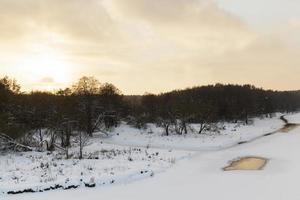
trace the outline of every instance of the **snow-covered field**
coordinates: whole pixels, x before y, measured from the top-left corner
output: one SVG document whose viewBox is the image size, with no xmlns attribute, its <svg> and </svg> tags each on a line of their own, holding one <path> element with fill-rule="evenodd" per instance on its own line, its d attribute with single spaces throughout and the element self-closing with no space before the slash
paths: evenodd
<svg viewBox="0 0 300 200">
<path fill-rule="evenodd" d="M 189 132 L 187 135 L 179 135 L 175 134 L 168 136 L 164 136 L 164 130 L 152 124 L 149 124 L 147 130 L 142 130 L 136 129 L 124 124 L 116 129 L 111 135 L 111 137 L 102 139 L 105 143 L 116 144 L 126 146 L 153 147 L 151 148 L 167 148 L 193 151 L 214 150 L 218 150 L 234 146 L 240 142 L 252 140 L 265 134 L 270 133 L 279 129 L 285 124 L 280 118 L 281 114 L 277 113 L 273 118 L 267 118 L 261 119 L 257 118 L 253 119 L 253 125 L 246 125 L 242 123 L 219 123 L 218 126 L 223 128 L 219 130 L 219 133 L 213 132 L 208 132 L 204 134 L 198 134 L 197 131 L 199 129 L 198 125 L 193 124 L 191 127 L 194 133 Z"/>
<path fill-rule="evenodd" d="M 86 153 L 94 158 L 81 161 L 74 159 L 66 160 L 55 158 L 60 155 L 50 155 L 46 156 L 40 153 L 28 153 L 21 155 L 4 155 L 0 157 L 0 190 L 4 191 L 10 188 L 22 187 L 26 184 L 49 184 L 47 178 L 41 178 L 42 173 L 48 177 L 52 177 L 55 181 L 72 183 L 80 181 L 101 183 L 113 180 L 121 184 L 105 187 L 98 187 L 90 189 L 82 187 L 75 190 L 58 190 L 40 193 L 15 195 L 2 195 L 0 198 L 30 200 L 40 199 L 51 200 L 71 199 L 75 200 L 86 199 L 110 199 L 114 200 L 157 199 L 204 199 L 213 200 L 226 199 L 235 200 L 239 199 L 254 200 L 299 200 L 300 192 L 298 188 L 300 163 L 299 155 L 300 149 L 300 128 L 292 130 L 288 133 L 279 133 L 265 137 L 261 136 L 279 129 L 284 123 L 277 118 L 270 119 L 254 120 L 254 126 L 237 126 L 233 124 L 224 124 L 226 129 L 217 134 L 177 136 L 162 137 L 161 130 L 155 127 L 141 132 L 124 125 L 114 131 L 113 136 L 102 140 L 102 145 L 96 138 L 86 149 Z M 222 171 L 223 167 L 227 166 L 229 161 L 245 156 L 254 156 L 267 158 L 268 162 L 263 171 Z M 300 123 L 300 113 L 285 117 L 293 123 Z M 242 145 L 235 144 L 249 140 L 253 141 Z M 16 177 L 23 177 L 24 181 L 16 179 Z M 153 178 L 144 178 L 150 176 L 154 174 Z M 49 166 L 45 168 L 45 161 Z M 106 153 L 112 151 L 119 153 Z M 138 179 L 142 180 L 131 182 Z"/>
<path fill-rule="evenodd" d="M 58 153 L 46 154 L 48 153 L 31 152 L 0 155 L 0 195 L 9 192 L 16 192 L 31 189 L 34 191 L 45 191 L 58 187 L 58 189 L 67 189 L 73 187 L 80 187 L 86 185 L 93 186 L 91 185 L 103 186 L 112 184 L 125 183 L 137 180 L 142 178 L 154 176 L 156 173 L 164 171 L 172 166 L 178 161 L 189 156 L 193 153 L 185 151 L 176 151 L 170 150 L 127 147 L 108 144 L 101 144 L 99 139 L 94 139 L 89 146 L 86 147 L 84 155 L 85 159 L 81 160 L 77 158 L 65 159 L 65 155 Z"/>
</svg>

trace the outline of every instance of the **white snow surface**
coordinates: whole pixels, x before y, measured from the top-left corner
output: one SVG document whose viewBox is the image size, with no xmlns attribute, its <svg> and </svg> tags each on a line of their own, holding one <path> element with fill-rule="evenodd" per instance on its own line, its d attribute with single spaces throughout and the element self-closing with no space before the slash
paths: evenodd
<svg viewBox="0 0 300 200">
<path fill-rule="evenodd" d="M 12 191 L 22 191 L 26 189 L 32 189 L 35 191 L 45 190 L 47 188 L 53 187 L 58 184 L 64 187 L 75 185 L 82 186 L 87 183 L 92 184 L 94 183 L 102 186 L 133 181 L 152 176 L 156 173 L 164 171 L 172 166 L 179 160 L 190 156 L 193 152 L 181 151 L 176 151 L 164 149 L 155 150 L 157 149 L 137 148 L 127 147 L 109 144 L 102 144 L 99 138 L 94 138 L 84 151 L 84 155 L 85 159 L 80 160 L 74 156 L 70 159 L 66 160 L 64 155 L 59 153 L 53 153 L 48 155 L 44 152 L 11 153 L 0 156 L 0 195 Z M 75 148 L 70 151 L 75 152 Z"/>
<path fill-rule="evenodd" d="M 279 129 L 283 124 L 278 118 L 268 119 L 254 120 L 254 125 L 236 127 L 234 132 L 230 124 L 224 124 L 227 128 L 217 135 L 183 136 L 177 136 L 161 137 L 161 132 L 152 129 L 153 134 L 141 133 L 137 130 L 131 132 L 129 127 L 122 126 L 114 132 L 113 136 L 102 140 L 106 144 L 101 144 L 103 149 L 109 148 L 141 148 L 143 152 L 148 151 L 154 154 L 158 152 L 161 157 L 152 160 L 155 167 L 149 167 L 149 161 L 145 162 L 145 153 L 136 153 L 134 160 L 127 162 L 128 158 L 126 153 L 113 157 L 109 164 L 106 158 L 97 160 L 92 166 L 101 165 L 96 167 L 92 174 L 97 179 L 97 173 L 103 173 L 101 167 L 118 166 L 124 162 L 129 169 L 135 170 L 146 169 L 164 173 L 155 173 L 153 178 L 136 178 L 134 182 L 123 179 L 119 184 L 89 189 L 82 187 L 78 189 L 65 191 L 59 190 L 40 193 L 13 195 L 0 195 L 0 198 L 11 200 L 17 199 L 24 200 L 61 200 L 66 199 L 79 200 L 83 199 L 94 200 L 98 199 L 117 200 L 139 200 L 168 199 L 175 200 L 188 199 L 192 200 L 196 199 L 217 200 L 221 199 L 236 200 L 241 199 L 250 200 L 298 200 L 300 196 L 299 184 L 300 180 L 300 161 L 299 157 L 300 147 L 300 127 L 286 133 L 281 132 L 265 137 L 261 136 Z M 267 158 L 268 162 L 263 171 L 222 171 L 223 167 L 227 166 L 230 161 L 244 156 L 255 156 Z M 8 155 L 0 157 L 0 176 L 5 176 L 9 173 L 20 173 L 24 171 L 14 168 L 19 162 L 23 164 L 23 169 L 31 165 L 19 159 L 25 155 L 14 158 Z M 291 123 L 300 123 L 300 113 L 285 116 Z M 0 179 L 0 190 L 9 187 L 16 187 L 18 184 L 6 184 L 7 180 Z M 88 152 L 100 148 L 100 144 L 94 142 L 86 148 Z M 127 176 L 128 170 L 112 170 L 119 173 L 118 177 Z M 70 170 L 77 172 L 78 168 L 73 168 L 70 164 L 66 173 L 71 176 Z M 11 160 L 8 162 L 6 170 L 3 170 L 3 162 L 6 158 Z M 241 145 L 236 145 L 239 141 L 251 141 Z M 158 163 L 161 158 L 168 160 Z M 29 153 L 28 156 L 39 153 Z M 85 160 L 81 165 L 90 160 Z M 147 146 L 151 148 L 142 147 Z"/>
<path fill-rule="evenodd" d="M 279 129 L 284 125 L 283 121 L 278 118 L 283 114 L 278 113 L 272 118 L 266 118 L 262 119 L 256 118 L 253 119 L 253 125 L 246 125 L 240 122 L 238 123 L 230 123 L 226 122 L 222 123 L 218 123 L 218 127 L 224 127 L 219 133 L 213 132 L 205 132 L 205 134 L 198 134 L 199 125 L 195 124 L 191 125 L 192 133 L 191 131 L 186 135 L 171 134 L 170 136 L 164 136 L 164 129 L 157 127 L 153 124 L 148 124 L 148 128 L 145 130 L 141 130 L 133 128 L 128 125 L 123 124 L 119 127 L 107 138 L 102 139 L 105 143 L 116 144 L 126 146 L 133 146 L 157 148 L 161 148 L 163 149 L 168 148 L 180 150 L 198 151 L 211 150 L 219 150 L 233 146 L 240 142 L 252 140 L 260 137 L 265 134 L 270 133 Z"/>
</svg>

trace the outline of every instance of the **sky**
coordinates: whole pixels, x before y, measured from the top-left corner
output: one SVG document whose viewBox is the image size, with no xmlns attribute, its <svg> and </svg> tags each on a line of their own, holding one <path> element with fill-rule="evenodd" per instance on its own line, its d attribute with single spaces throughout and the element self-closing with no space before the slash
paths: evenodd
<svg viewBox="0 0 300 200">
<path fill-rule="evenodd" d="M 300 0 L 139 0 L 4 0 L 0 0 L 0 77 L 7 75 L 18 80 L 24 90 L 51 90 L 69 86 L 82 76 L 94 76 L 101 82 L 110 82 L 114 84 L 125 94 L 142 94 L 146 92 L 157 93 L 194 86 L 218 83 L 253 84 L 267 89 L 286 90 L 300 89 L 300 9 Z"/>
</svg>

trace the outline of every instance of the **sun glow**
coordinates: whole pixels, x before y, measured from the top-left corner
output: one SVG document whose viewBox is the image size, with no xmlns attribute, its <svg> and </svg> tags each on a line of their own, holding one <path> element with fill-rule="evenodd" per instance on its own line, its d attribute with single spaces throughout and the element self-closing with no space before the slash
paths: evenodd
<svg viewBox="0 0 300 200">
<path fill-rule="evenodd" d="M 32 88 L 42 90 L 52 90 L 63 86 L 70 82 L 70 67 L 63 53 L 50 49 L 44 49 L 34 53 L 30 55 L 26 55 L 17 66 L 20 74 L 23 74 L 24 78 L 25 79 L 32 84 Z"/>
</svg>

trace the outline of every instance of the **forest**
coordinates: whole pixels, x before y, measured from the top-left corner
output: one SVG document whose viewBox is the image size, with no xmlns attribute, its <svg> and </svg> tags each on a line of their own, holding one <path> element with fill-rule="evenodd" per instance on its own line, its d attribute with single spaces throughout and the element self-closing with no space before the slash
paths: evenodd
<svg viewBox="0 0 300 200">
<path fill-rule="evenodd" d="M 176 134 L 186 134 L 188 124 L 193 123 L 201 124 L 200 129 L 196 132 L 200 134 L 206 129 L 211 128 L 210 124 L 220 121 L 226 121 L 235 122 L 242 121 L 247 124 L 251 122 L 251 117 L 270 117 L 277 112 L 294 112 L 300 109 L 300 91 L 280 91 L 266 90 L 250 85 L 219 84 L 189 88 L 158 94 L 148 94 L 132 96 L 124 95 L 115 85 L 108 83 L 100 83 L 95 77 L 82 77 L 70 87 L 51 92 L 40 91 L 22 92 L 21 88 L 17 81 L 8 77 L 3 77 L 0 82 L 0 150 L 30 150 L 34 147 L 46 146 L 49 151 L 56 148 L 67 149 L 71 144 L 71 138 L 76 138 L 81 150 L 81 154 L 87 138 L 92 136 L 96 132 L 102 132 L 108 135 L 111 129 L 118 126 L 120 122 L 124 122 L 142 130 L 149 123 L 153 123 L 165 130 L 165 135 L 169 135 L 172 130 Z M 36 135 L 34 141 L 32 135 Z M 46 134 L 48 138 L 45 140 Z"/>
</svg>

